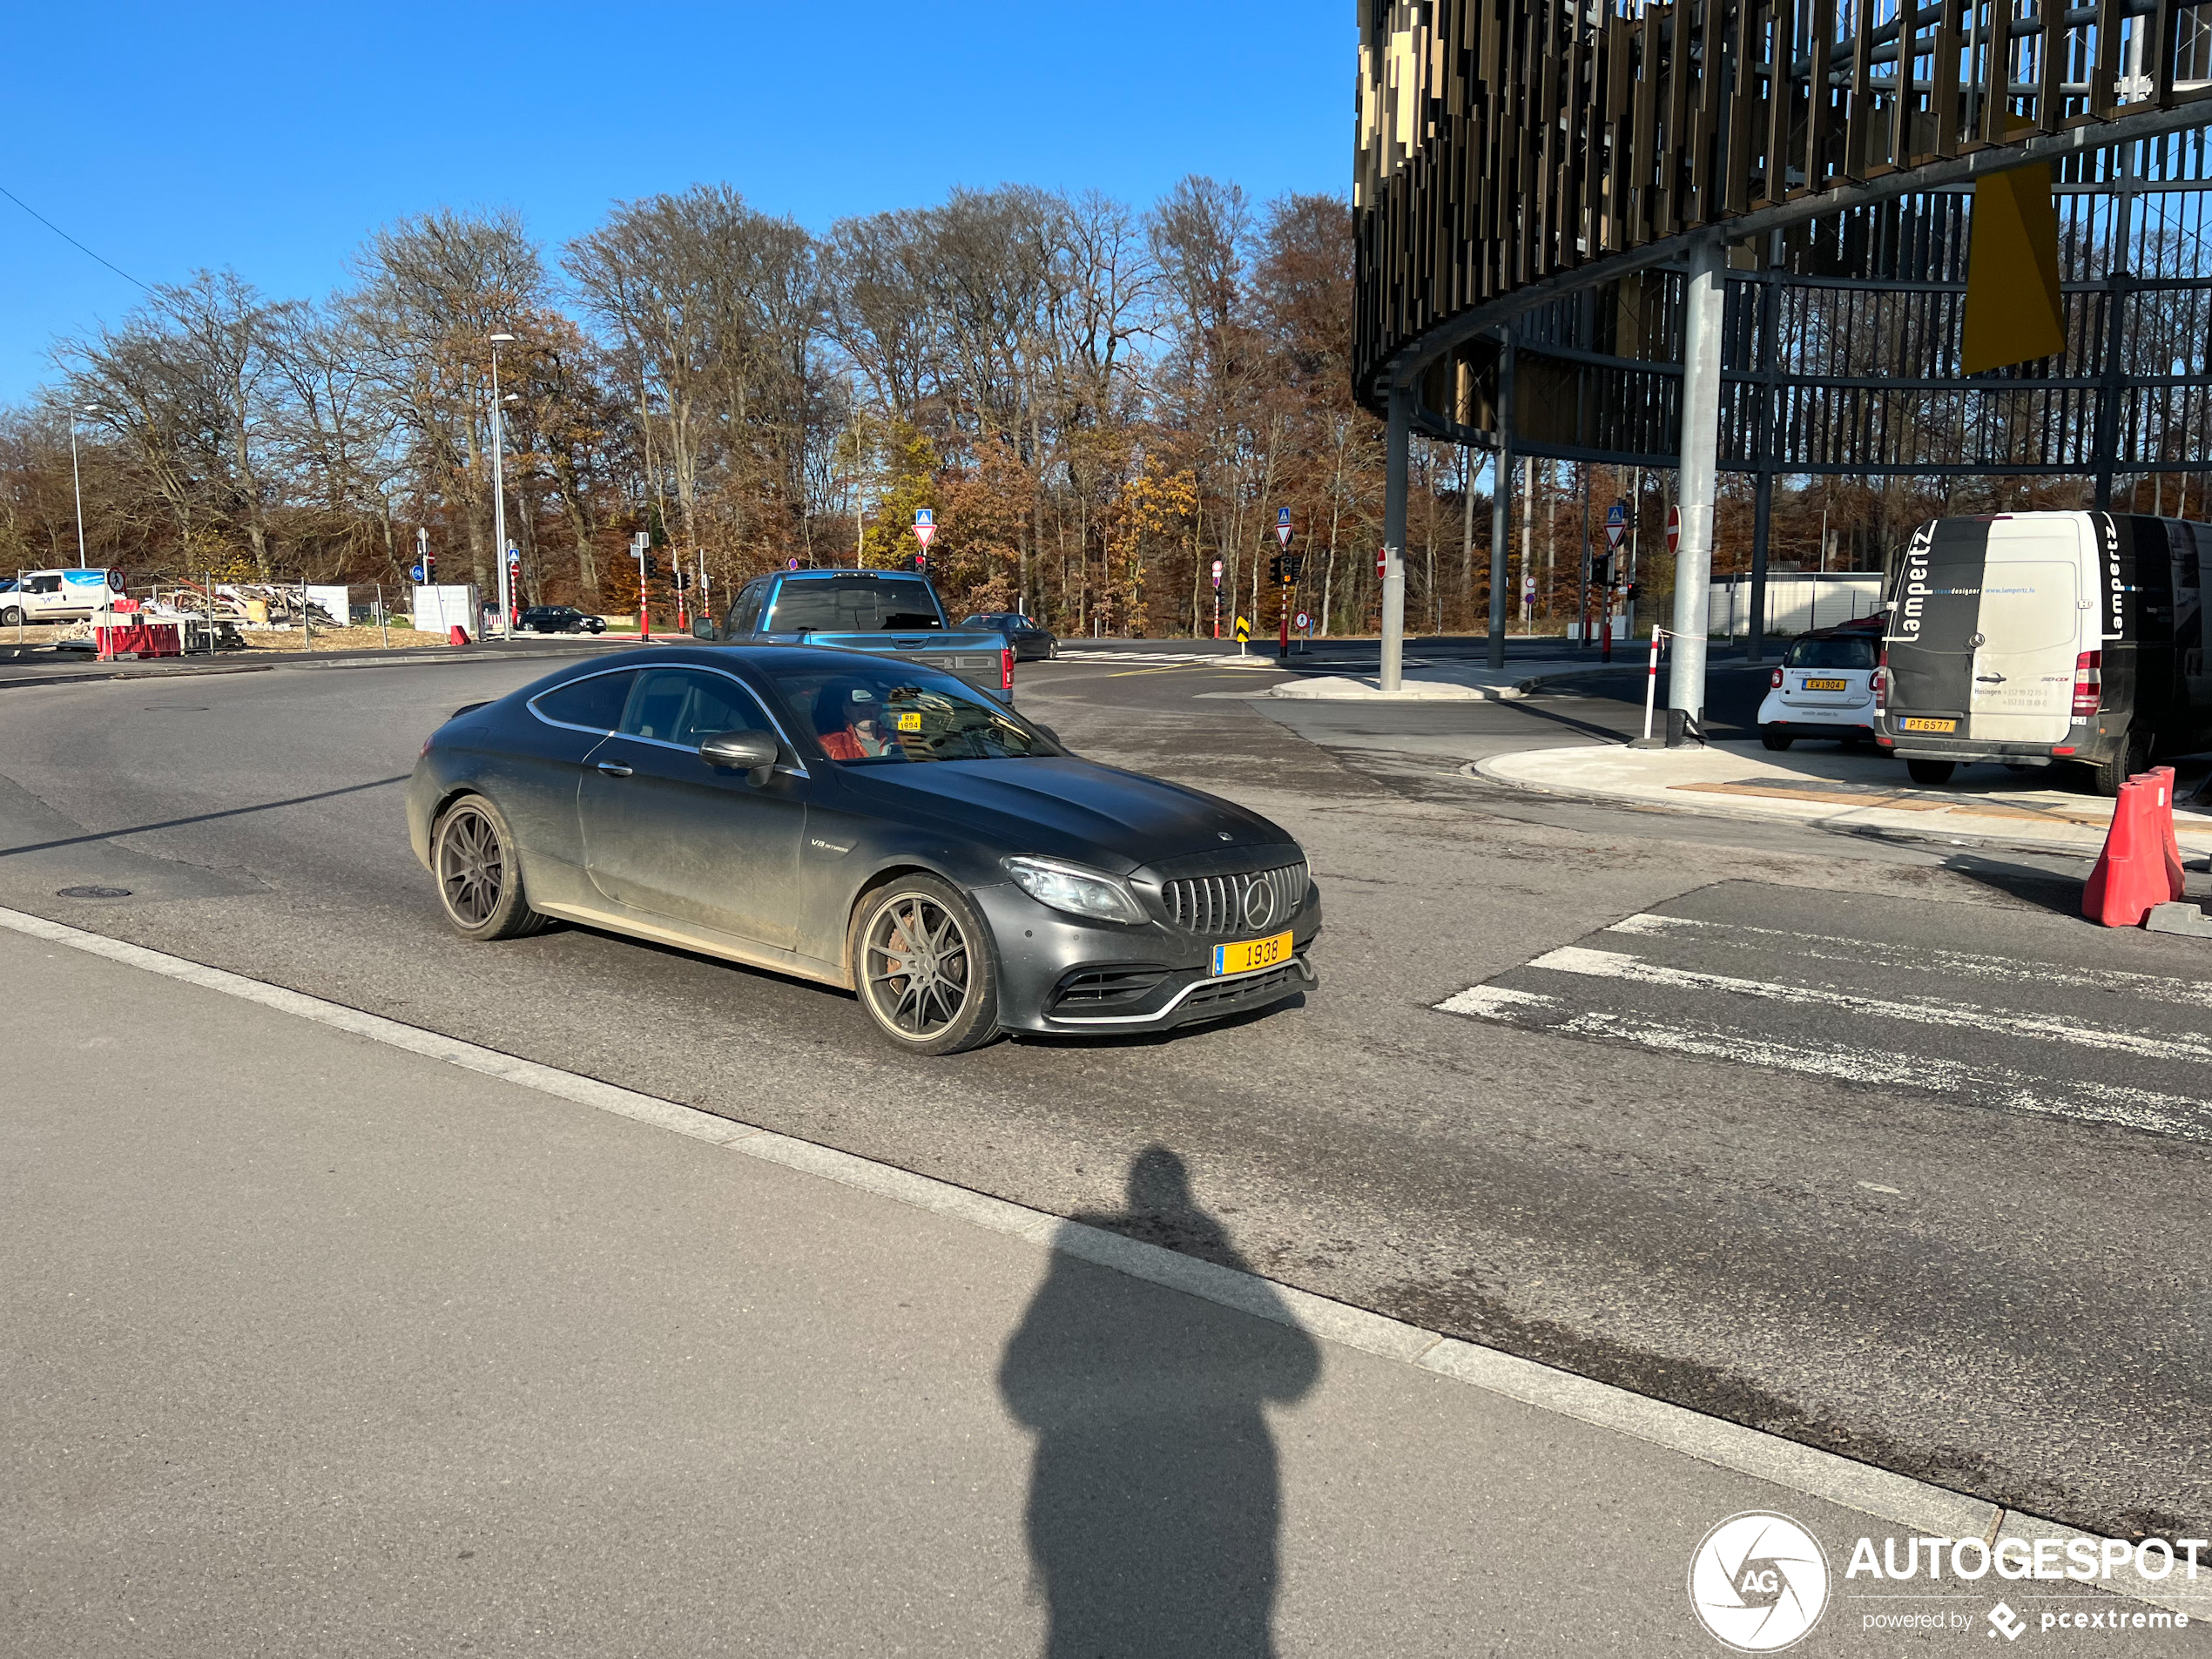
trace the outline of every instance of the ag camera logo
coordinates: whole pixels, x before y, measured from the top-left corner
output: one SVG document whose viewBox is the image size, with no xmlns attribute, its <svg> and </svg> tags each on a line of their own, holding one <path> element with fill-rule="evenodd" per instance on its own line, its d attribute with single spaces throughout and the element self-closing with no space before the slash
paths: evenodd
<svg viewBox="0 0 2212 1659">
<path fill-rule="evenodd" d="M 1764 1512 L 1748 1512 L 1728 1518 L 1709 1532 L 1692 1556 L 1688 1589 L 1693 1610 L 1708 1632 L 1727 1647 L 1746 1653 L 1776 1653 L 1797 1642 L 1817 1625 L 1829 1597 L 1829 1570 L 1823 1548 L 1808 1531 L 1787 1516 Z"/>
</svg>

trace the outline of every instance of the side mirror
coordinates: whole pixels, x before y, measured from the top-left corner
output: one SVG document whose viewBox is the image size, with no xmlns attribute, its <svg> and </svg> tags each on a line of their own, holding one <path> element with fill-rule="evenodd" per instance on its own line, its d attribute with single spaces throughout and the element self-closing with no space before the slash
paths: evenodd
<svg viewBox="0 0 2212 1659">
<path fill-rule="evenodd" d="M 740 730 L 724 732 L 709 738 L 700 745 L 698 752 L 701 760 L 711 767 L 747 771 L 750 782 L 756 786 L 765 783 L 779 758 L 779 745 L 772 737 L 764 732 Z"/>
<path fill-rule="evenodd" d="M 691 623 L 691 633 L 694 637 L 710 641 L 718 640 L 722 637 L 711 617 L 702 616 L 694 618 Z"/>
</svg>

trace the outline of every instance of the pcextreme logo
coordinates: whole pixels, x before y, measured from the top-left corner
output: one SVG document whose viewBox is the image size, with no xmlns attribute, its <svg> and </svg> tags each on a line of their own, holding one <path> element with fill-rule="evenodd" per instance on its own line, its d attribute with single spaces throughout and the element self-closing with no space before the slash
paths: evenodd
<svg viewBox="0 0 2212 1659">
<path fill-rule="evenodd" d="M 1797 1643 L 1818 1622 L 1829 1599 L 1829 1572 L 1824 1549 L 1807 1530 L 1787 1516 L 1763 1512 L 1748 1512 L 1730 1517 L 1710 1530 L 1692 1555 L 1688 1588 L 1693 1610 L 1708 1632 L 1728 1647 L 1747 1653 L 1775 1653 Z"/>
</svg>

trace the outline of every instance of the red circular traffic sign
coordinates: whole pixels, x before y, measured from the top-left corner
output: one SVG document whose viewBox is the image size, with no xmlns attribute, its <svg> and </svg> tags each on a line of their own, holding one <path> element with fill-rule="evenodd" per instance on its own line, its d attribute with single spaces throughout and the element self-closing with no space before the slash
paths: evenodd
<svg viewBox="0 0 2212 1659">
<path fill-rule="evenodd" d="M 1677 550 L 1680 534 L 1680 517 L 1678 506 L 1669 507 L 1666 526 L 1666 541 L 1668 550 L 1671 554 Z"/>
</svg>

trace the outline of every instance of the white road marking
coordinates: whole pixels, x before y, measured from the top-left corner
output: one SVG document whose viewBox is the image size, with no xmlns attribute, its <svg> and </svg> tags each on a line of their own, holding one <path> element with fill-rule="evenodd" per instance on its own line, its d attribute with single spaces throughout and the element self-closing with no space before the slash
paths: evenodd
<svg viewBox="0 0 2212 1659">
<path fill-rule="evenodd" d="M 1802 957 L 2020 983 L 2028 982 L 2069 986 L 2104 992 L 2124 989 L 2148 999 L 2187 1006 L 2212 1008 L 2212 981 L 2123 970 L 2080 968 L 2052 962 L 2002 958 L 1933 947 L 1911 946 L 1645 913 L 1625 918 L 1605 931 L 1642 937 L 1696 932 L 1737 934 L 1770 940 Z M 1838 947 L 1836 951 L 1809 948 L 1815 946 Z"/>
<path fill-rule="evenodd" d="M 1496 1017 L 1514 1006 L 1558 1006 L 1556 999 L 1539 994 L 1492 985 L 1476 985 L 1459 993 L 1435 1006 L 1438 1010 L 1478 1017 Z"/>
<path fill-rule="evenodd" d="M 2150 1060 L 2212 1061 L 2212 1045 L 2184 1039 L 2066 1022 L 2054 1017 L 2008 1015 L 1966 1002 L 1887 999 L 1819 988 L 1800 987 L 1662 966 L 1626 954 L 1564 946 L 1534 959 L 1527 967 L 1580 975 L 1832 1008 L 1916 1023 L 1949 1028 L 1966 1025 L 2027 1038 L 2060 1042 Z"/>
<path fill-rule="evenodd" d="M 2054 1078 L 2004 1068 L 1844 1045 L 1818 1046 L 1765 1040 L 1723 1027 L 1662 1023 L 1591 1009 L 1561 1022 L 1526 1026 L 1548 1035 L 1619 1040 L 1654 1051 L 1723 1060 L 1843 1082 L 1905 1087 L 1966 1103 L 2212 1143 L 2212 1102 L 2094 1080 Z M 1504 998 L 1492 1005 L 1451 1010 L 1514 1025 L 1521 1004 Z"/>
</svg>

